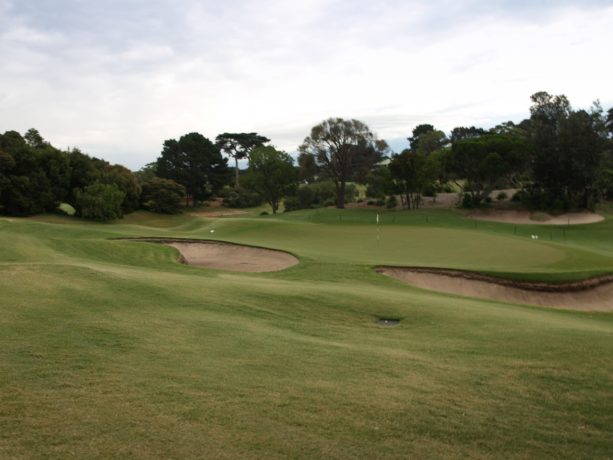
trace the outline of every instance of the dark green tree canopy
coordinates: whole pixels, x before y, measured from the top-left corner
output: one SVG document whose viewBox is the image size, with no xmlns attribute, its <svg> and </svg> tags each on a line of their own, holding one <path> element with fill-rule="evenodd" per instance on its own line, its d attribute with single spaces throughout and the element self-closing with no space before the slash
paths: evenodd
<svg viewBox="0 0 613 460">
<path fill-rule="evenodd" d="M 155 177 L 157 177 L 157 162 L 153 162 L 147 164 L 137 171 L 134 174 L 138 182 L 141 186 L 145 183 L 150 181 Z"/>
<path fill-rule="evenodd" d="M 193 132 L 182 136 L 179 140 L 171 139 L 165 141 L 161 155 L 157 161 L 157 173 L 159 177 L 171 179 L 183 185 L 194 201 L 205 199 L 222 188 L 228 182 L 228 174 L 227 159 L 223 158 L 219 147 L 201 134 Z"/>
<path fill-rule="evenodd" d="M 122 205 L 125 212 L 135 210 L 138 206 L 138 196 L 140 191 L 132 173 L 127 168 L 88 156 L 77 149 L 62 151 L 54 147 L 42 137 L 38 130 L 31 128 L 23 137 L 15 131 L 10 131 L 0 136 L 0 192 L 0 211 L 7 214 L 18 215 L 28 215 L 43 212 L 54 212 L 62 201 L 76 206 L 78 192 L 97 182 L 117 185 L 123 193 L 124 199 Z"/>
<path fill-rule="evenodd" d="M 270 141 L 267 137 L 259 135 L 253 132 L 251 133 L 225 133 L 221 134 L 216 137 L 216 143 L 220 148 L 222 152 L 235 159 L 235 187 L 239 187 L 238 159 L 248 158 L 252 150 L 257 147 L 261 146 Z"/>
<path fill-rule="evenodd" d="M 475 138 L 479 137 L 485 134 L 486 132 L 484 129 L 475 127 L 474 125 L 470 127 L 458 127 L 454 128 L 451 132 L 450 141 L 453 143 L 461 140 Z"/>
<path fill-rule="evenodd" d="M 421 196 L 425 189 L 433 182 L 436 177 L 436 172 L 432 167 L 434 163 L 430 162 L 424 153 L 415 152 L 410 149 L 406 149 L 398 155 L 393 156 L 389 165 L 391 176 L 397 188 L 397 192 L 401 194 L 402 198 L 403 207 L 409 208 L 419 208 L 421 200 Z"/>
<path fill-rule="evenodd" d="M 531 120 L 554 125 L 558 123 L 569 116 L 572 110 L 570 103 L 565 95 L 551 95 L 544 91 L 535 93 L 530 97 L 533 104 L 530 109 L 531 116 Z"/>
<path fill-rule="evenodd" d="M 29 146 L 36 148 L 40 148 L 45 147 L 46 143 L 42 136 L 40 135 L 39 131 L 31 127 L 24 135 L 24 139 Z"/>
<path fill-rule="evenodd" d="M 279 151 L 270 146 L 262 146 L 253 150 L 251 154 L 250 163 L 247 178 L 247 186 L 260 194 L 271 207 L 275 215 L 284 196 L 294 190 L 297 184 L 298 173 L 294 166 L 293 159 L 287 153 Z"/>
<path fill-rule="evenodd" d="M 3 213 L 22 216 L 54 210 L 57 206 L 67 195 L 70 171 L 69 166 L 65 153 L 54 148 L 49 144 L 43 141 L 41 136 L 37 134 L 39 141 L 32 144 L 15 131 L 10 131 L 0 136 L 0 151 L 4 152 L 0 164 L 0 209 Z M 32 134 L 34 130 L 30 130 L 27 134 Z"/>
<path fill-rule="evenodd" d="M 124 213 L 132 212 L 139 208 L 140 201 L 141 187 L 137 180 L 135 175 L 128 169 L 120 165 L 112 165 L 105 162 L 100 171 L 100 182 L 107 184 L 115 184 L 125 195 L 122 205 L 122 209 Z"/>
<path fill-rule="evenodd" d="M 420 137 L 425 134 L 429 132 L 434 131 L 434 126 L 430 124 L 420 124 L 413 129 L 411 136 L 406 139 L 409 141 L 411 151 L 412 150 L 416 152 L 419 145 Z"/>
<path fill-rule="evenodd" d="M 599 104 L 595 104 L 595 109 L 590 113 L 583 110 L 573 111 L 566 96 L 552 96 L 544 92 L 531 96 L 534 103 L 531 108 L 530 131 L 530 138 L 534 148 L 532 193 L 540 193 L 539 205 L 566 209 L 592 207 L 597 195 L 595 188 L 598 180 L 606 146 L 605 122 Z"/>
<path fill-rule="evenodd" d="M 318 175 L 320 171 L 316 161 L 313 155 L 307 153 L 302 152 L 298 156 L 299 177 L 301 181 L 310 182 L 314 181 Z"/>
<path fill-rule="evenodd" d="M 350 120 L 345 120 L 341 118 L 331 118 L 313 127 L 310 134 L 299 148 L 300 152 L 312 156 L 316 164 L 335 184 L 337 192 L 337 208 L 344 208 L 346 183 L 357 176 L 365 176 L 374 164 L 380 161 L 388 147 L 385 141 L 378 140 L 365 123 L 354 119 Z"/>
<path fill-rule="evenodd" d="M 427 156 L 436 151 L 442 148 L 448 144 L 448 140 L 444 132 L 439 130 L 431 130 L 424 133 L 419 136 L 419 140 L 417 146 L 413 151 L 422 155 Z"/>
<path fill-rule="evenodd" d="M 515 176 L 524 172 L 528 165 L 529 153 L 529 146 L 521 137 L 497 134 L 488 134 L 478 138 L 464 139 L 453 144 L 451 152 L 446 161 L 449 170 L 455 177 L 466 181 L 463 186 L 464 192 L 468 194 L 469 200 L 468 204 L 476 206 L 496 187 L 498 181 L 504 178 L 510 180 Z"/>
<path fill-rule="evenodd" d="M 89 219 L 99 221 L 108 221 L 117 219 L 123 216 L 121 205 L 124 199 L 125 195 L 115 184 L 104 184 L 97 182 L 76 192 L 76 209 L 80 216 Z"/>
<path fill-rule="evenodd" d="M 181 210 L 181 206 L 185 199 L 186 192 L 185 187 L 172 180 L 157 177 L 153 177 L 148 181 L 143 183 L 141 199 L 143 206 L 147 209 L 153 212 L 171 214 L 179 213 Z"/>
</svg>

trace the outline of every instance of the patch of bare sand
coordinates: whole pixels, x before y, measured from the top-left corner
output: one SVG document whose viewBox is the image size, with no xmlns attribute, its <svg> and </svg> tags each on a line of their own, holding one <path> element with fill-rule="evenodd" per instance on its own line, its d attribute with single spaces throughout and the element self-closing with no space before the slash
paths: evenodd
<svg viewBox="0 0 613 460">
<path fill-rule="evenodd" d="M 474 219 L 506 223 L 517 224 L 550 225 L 567 225 L 588 224 L 603 221 L 604 217 L 598 214 L 587 212 L 580 212 L 568 213 L 556 216 L 541 212 L 532 212 L 525 210 L 482 210 L 469 213 L 467 217 Z"/>
<path fill-rule="evenodd" d="M 556 308 L 589 311 L 613 311 L 613 275 L 604 276 L 582 281 L 570 283 L 546 283 L 526 282 L 503 279 L 458 270 L 388 267 L 378 267 L 376 271 L 419 288 L 469 297 L 488 299 L 506 302 Z"/>
<path fill-rule="evenodd" d="M 267 272 L 283 270 L 297 264 L 299 260 L 291 254 L 280 251 L 218 242 L 197 242 L 175 241 L 167 243 L 160 241 L 179 250 L 185 263 L 191 265 L 231 271 L 250 272 Z"/>
</svg>

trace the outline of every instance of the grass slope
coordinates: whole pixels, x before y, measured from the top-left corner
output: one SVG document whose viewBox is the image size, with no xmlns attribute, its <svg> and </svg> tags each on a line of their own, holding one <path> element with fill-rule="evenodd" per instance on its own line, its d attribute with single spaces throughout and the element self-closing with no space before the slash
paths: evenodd
<svg viewBox="0 0 613 460">
<path fill-rule="evenodd" d="M 613 450 L 613 315 L 559 311 L 455 297 L 415 289 L 371 272 L 372 264 L 428 265 L 463 268 L 545 279 L 572 279 L 613 270 L 612 221 L 565 229 L 470 222 L 454 211 L 385 213 L 377 233 L 373 212 L 320 210 L 257 218 L 204 219 L 187 215 L 166 218 L 139 212 L 116 224 L 90 224 L 74 219 L 45 216 L 34 219 L 0 219 L 0 458 L 187 458 L 407 458 L 473 457 L 608 458 Z M 267 274 L 238 274 L 177 265 L 175 250 L 161 245 L 108 240 L 120 236 L 166 236 L 220 239 L 288 250 L 300 256 L 302 264 L 282 272 Z M 378 315 L 403 318 L 398 328 L 383 328 L 374 324 Z M 530 232 L 542 234 L 538 242 L 529 239 Z"/>
</svg>

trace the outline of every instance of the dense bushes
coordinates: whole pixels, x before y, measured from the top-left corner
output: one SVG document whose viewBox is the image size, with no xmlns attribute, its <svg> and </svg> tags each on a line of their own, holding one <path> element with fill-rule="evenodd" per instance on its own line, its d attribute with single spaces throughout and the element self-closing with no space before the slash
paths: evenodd
<svg viewBox="0 0 613 460">
<path fill-rule="evenodd" d="M 336 188 L 334 183 L 330 181 L 322 181 L 303 185 L 298 188 L 295 195 L 287 197 L 284 202 L 286 211 L 291 211 L 300 209 L 304 209 L 328 206 L 333 206 L 336 202 Z M 355 201 L 357 194 L 357 187 L 353 184 L 346 184 L 345 195 L 345 202 L 349 203 Z"/>
<path fill-rule="evenodd" d="M 139 205 L 140 188 L 133 174 L 125 167 L 118 165 L 112 165 L 105 161 L 88 156 L 78 150 L 64 151 L 55 148 L 43 139 L 36 130 L 31 129 L 23 137 L 15 131 L 9 131 L 0 136 L 0 212 L 7 215 L 25 216 L 43 212 L 55 212 L 59 204 L 65 202 L 77 208 L 82 207 L 81 216 L 104 220 L 109 215 L 116 217 L 136 209 Z M 115 200 L 119 195 L 110 190 L 121 192 L 120 213 L 110 212 L 104 204 L 103 209 L 94 212 L 92 207 L 101 202 L 96 197 L 102 194 Z M 99 185 L 91 190 L 87 188 L 95 184 Z M 104 184 L 115 188 L 100 188 Z"/>
<path fill-rule="evenodd" d="M 223 205 L 232 208 L 247 208 L 259 206 L 261 205 L 263 200 L 260 194 L 252 190 L 243 187 L 233 188 L 235 187 L 225 186 L 220 193 L 223 198 Z"/>
<path fill-rule="evenodd" d="M 180 212 L 186 196 L 186 191 L 184 187 L 172 180 L 154 177 L 142 185 L 142 191 L 141 200 L 144 208 L 153 212 L 171 214 Z"/>
<path fill-rule="evenodd" d="M 76 208 L 79 215 L 85 218 L 100 221 L 107 221 L 117 219 L 123 216 L 122 209 L 122 205 L 125 195 L 115 184 L 108 184 L 96 183 L 76 192 Z"/>
</svg>

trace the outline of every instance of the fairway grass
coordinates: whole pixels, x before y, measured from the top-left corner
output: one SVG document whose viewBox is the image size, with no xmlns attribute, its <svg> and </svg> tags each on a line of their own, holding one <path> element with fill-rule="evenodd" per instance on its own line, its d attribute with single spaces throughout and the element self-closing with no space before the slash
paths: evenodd
<svg viewBox="0 0 613 460">
<path fill-rule="evenodd" d="M 466 269 L 518 278 L 550 280 L 572 280 L 613 271 L 613 221 L 565 229 L 472 222 L 453 210 L 381 213 L 379 229 L 372 211 L 315 210 L 261 217 L 204 218 L 187 215 L 167 217 L 138 212 L 115 224 L 96 224 L 55 216 L 0 220 L 0 458 L 461 458 L 610 458 L 613 447 L 613 315 L 548 309 L 461 297 L 413 288 L 373 272 L 374 265 L 407 265 Z M 110 239 L 136 237 L 210 238 L 214 229 L 215 239 L 288 251 L 299 256 L 300 264 L 276 273 L 230 273 L 178 264 L 178 251 L 168 246 Z M 379 317 L 401 319 L 392 329 L 376 324 Z M 529 237 L 538 231 L 538 242 Z"/>
</svg>

